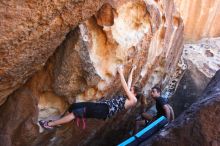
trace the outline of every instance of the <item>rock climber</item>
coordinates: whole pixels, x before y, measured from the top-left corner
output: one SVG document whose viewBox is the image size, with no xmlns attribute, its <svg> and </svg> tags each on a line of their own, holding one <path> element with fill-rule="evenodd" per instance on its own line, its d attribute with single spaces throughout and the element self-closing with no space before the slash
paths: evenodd
<svg viewBox="0 0 220 146">
<path fill-rule="evenodd" d="M 104 119 L 113 117 L 116 113 L 120 112 L 120 111 L 129 109 L 135 106 L 137 102 L 137 101 L 142 95 L 141 89 L 137 86 L 133 86 L 131 87 L 133 72 L 136 68 L 136 66 L 133 66 L 130 73 L 127 84 L 126 82 L 123 73 L 123 66 L 118 66 L 117 69 L 118 74 L 119 72 L 120 79 L 122 86 L 125 91 L 126 95 L 120 96 L 116 96 L 110 99 L 107 99 L 96 102 L 84 102 L 74 103 L 70 106 L 68 110 L 68 114 L 61 118 L 57 120 L 53 121 L 49 120 L 49 121 L 40 120 L 39 122 L 42 127 L 46 129 L 53 129 L 55 126 L 64 124 L 69 122 L 75 119 L 78 126 L 78 121 L 81 120 L 83 121 L 83 128 L 86 128 L 85 119 L 88 118 Z"/>
</svg>

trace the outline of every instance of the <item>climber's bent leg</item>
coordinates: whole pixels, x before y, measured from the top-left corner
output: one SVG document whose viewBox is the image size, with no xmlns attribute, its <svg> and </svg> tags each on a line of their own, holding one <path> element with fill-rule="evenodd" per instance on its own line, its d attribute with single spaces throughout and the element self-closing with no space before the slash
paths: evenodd
<svg viewBox="0 0 220 146">
<path fill-rule="evenodd" d="M 75 117 L 73 113 L 70 113 L 60 119 L 54 121 L 48 122 L 48 125 L 53 127 L 54 126 L 61 125 L 69 122 L 73 120 L 74 118 L 75 120 Z"/>
</svg>

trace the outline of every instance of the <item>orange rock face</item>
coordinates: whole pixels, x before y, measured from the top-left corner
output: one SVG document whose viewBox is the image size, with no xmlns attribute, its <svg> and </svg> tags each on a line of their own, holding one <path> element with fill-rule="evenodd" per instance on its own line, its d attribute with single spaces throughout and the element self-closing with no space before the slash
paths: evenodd
<svg viewBox="0 0 220 146">
<path fill-rule="evenodd" d="M 1 130 L 0 133 L 0 137 L 1 145 L 7 146 L 18 145 L 28 145 L 32 144 L 34 139 L 36 139 L 39 133 L 38 130 L 39 129 L 37 125 L 36 124 L 38 113 L 38 106 L 37 108 L 38 101 L 36 97 L 33 92 L 29 89 L 27 88 L 22 88 L 24 89 L 20 89 L 10 96 L 5 104 L 0 107 L 0 118 L 2 119 L 0 125 Z"/>
<path fill-rule="evenodd" d="M 220 18 L 220 10 L 219 12 L 220 5 L 220 1 L 218 0 L 174 0 L 176 6 L 180 12 L 184 22 L 184 37 L 187 41 L 191 41 L 200 40 L 201 38 L 208 37 L 216 37 L 220 36 L 220 24 L 219 20 Z"/>
<path fill-rule="evenodd" d="M 88 0 L 85 2 L 77 0 L 73 1 L 68 0 L 66 1 L 52 1 L 54 2 L 46 1 L 41 2 L 37 1 L 26 2 L 28 1 L 11 1 L 3 0 L 0 5 L 0 17 L 1 21 L 0 30 L 0 74 L 0 105 L 6 100 L 6 97 L 16 89 L 26 82 L 29 77 L 33 75 L 36 71 L 41 69 L 45 64 L 48 58 L 53 54 L 55 50 L 65 38 L 65 35 L 81 21 L 93 15 L 99 8 L 102 4 L 101 0 L 94 1 L 92 0 Z"/>
<path fill-rule="evenodd" d="M 133 82 L 143 87 L 146 94 L 152 86 L 159 84 L 164 87 L 168 82 L 172 73 L 174 72 L 182 51 L 183 39 L 183 23 L 179 13 L 175 8 L 173 1 L 129 0 L 107 1 L 103 6 L 101 1 L 58 1 L 37 3 L 25 3 L 6 1 L 1 3 L 0 11 L 4 12 L 2 16 L 0 45 L 2 49 L 0 51 L 1 60 L 0 77 L 0 102 L 5 113 L 9 114 L 15 103 L 12 103 L 14 98 L 18 101 L 20 96 L 23 102 L 18 102 L 17 109 L 21 109 L 31 107 L 31 110 L 24 113 L 20 110 L 16 114 L 20 121 L 12 120 L 9 125 L 5 120 L 0 126 L 3 127 L 9 127 L 11 123 L 14 123 L 12 130 L 6 129 L 2 134 L 1 140 L 6 141 L 6 145 L 14 144 L 33 145 L 82 145 L 88 143 L 99 129 L 109 128 L 109 132 L 120 124 L 127 123 L 130 115 L 120 116 L 116 117 L 117 122 L 110 120 L 108 122 L 88 120 L 88 128 L 84 132 L 71 123 L 63 127 L 59 128 L 54 132 L 42 132 L 36 128 L 37 120 L 49 118 L 54 119 L 58 118 L 72 102 L 87 101 L 96 101 L 103 97 L 109 98 L 118 92 L 122 92 L 120 81 L 116 72 L 117 65 L 124 65 L 124 72 L 126 79 L 132 66 L 136 64 L 137 68 L 134 74 Z M 20 135 L 16 135 L 16 139 L 13 139 L 14 134 L 20 132 L 20 125 L 25 123 L 27 126 L 22 129 L 26 136 L 30 136 L 29 140 L 19 141 Z M 28 100 L 27 89 L 31 94 L 31 100 Z M 30 127 L 34 127 L 34 131 L 27 132 Z M 0 117 L 7 119 L 3 113 Z M 7 96 L 14 91 L 13 95 Z M 8 13 L 4 10 L 8 8 Z M 108 127 L 109 123 L 113 127 Z M 39 109 L 36 109 L 36 103 Z M 30 118 L 34 118 L 31 120 L 26 120 Z M 18 87 L 19 91 L 15 91 Z"/>
</svg>

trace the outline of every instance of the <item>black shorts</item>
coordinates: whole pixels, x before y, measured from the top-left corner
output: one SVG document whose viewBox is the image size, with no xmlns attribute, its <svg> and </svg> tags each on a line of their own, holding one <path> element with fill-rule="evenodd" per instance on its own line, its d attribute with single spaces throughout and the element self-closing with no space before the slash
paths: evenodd
<svg viewBox="0 0 220 146">
<path fill-rule="evenodd" d="M 84 111 L 84 117 L 87 118 L 105 119 L 106 119 L 109 113 L 109 109 L 107 104 L 103 103 L 99 103 L 87 102 L 80 102 L 78 103 L 74 103 L 70 106 L 68 110 L 69 112 L 73 112 L 75 115 L 76 117 L 76 111 L 79 111 L 81 109 L 86 109 L 82 111 Z"/>
</svg>

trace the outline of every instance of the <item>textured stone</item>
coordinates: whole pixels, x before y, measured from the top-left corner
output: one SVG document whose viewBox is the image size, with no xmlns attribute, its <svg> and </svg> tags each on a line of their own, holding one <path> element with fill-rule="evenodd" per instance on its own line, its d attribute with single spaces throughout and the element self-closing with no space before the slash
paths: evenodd
<svg viewBox="0 0 220 146">
<path fill-rule="evenodd" d="M 93 15 L 99 8 L 102 4 L 104 2 L 100 0 L 94 1 L 95 0 L 75 1 L 68 0 L 64 1 L 45 1 L 39 2 L 38 0 L 32 1 L 17 1 L 13 0 L 11 1 L 3 0 L 0 4 L 0 17 L 1 21 L 0 30 L 0 67 L 0 105 L 6 100 L 6 97 L 16 89 L 25 83 L 29 77 L 33 75 L 36 71 L 41 69 L 45 64 L 48 58 L 53 54 L 55 50 L 61 43 L 65 39 L 65 35 L 80 22 Z"/>
<path fill-rule="evenodd" d="M 37 125 L 35 124 L 37 123 L 38 107 L 37 108 L 38 101 L 37 97 L 33 94 L 31 90 L 27 88 L 23 88 L 25 89 L 20 89 L 10 96 L 8 100 L 5 103 L 5 104 L 0 107 L 0 120 L 1 118 L 0 127 L 1 131 L 0 132 L 0 137 L 1 145 L 8 146 L 18 146 L 22 145 L 26 146 L 31 145 L 38 135 L 39 134 L 38 129 L 39 129 Z"/>
<path fill-rule="evenodd" d="M 218 0 L 174 0 L 176 6 L 180 13 L 184 23 L 184 39 L 190 42 L 202 39 L 202 38 L 211 37 L 219 37 L 220 33 L 220 25 L 219 21 L 220 17 L 220 10 L 219 12 L 220 6 L 220 1 Z"/>
<path fill-rule="evenodd" d="M 112 26 L 114 23 L 114 14 L 115 16 L 117 15 L 114 8 L 108 3 L 105 3 L 100 9 L 97 13 L 96 17 L 97 23 L 98 25 L 103 26 Z"/>
<path fill-rule="evenodd" d="M 116 71 L 116 66 L 119 64 L 125 64 L 125 75 L 127 74 L 132 64 L 138 65 L 137 71 L 135 74 L 134 81 L 138 84 L 145 86 L 146 92 L 147 92 L 150 86 L 163 82 L 165 84 L 169 79 L 169 75 L 164 82 L 162 81 L 162 77 L 174 72 L 182 50 L 181 46 L 183 39 L 181 34 L 183 30 L 182 22 L 172 2 L 168 3 L 164 2 L 157 3 L 150 1 L 130 1 L 126 2 L 122 1 L 117 1 L 112 4 L 117 15 L 114 15 L 114 25 L 101 27 L 97 23 L 95 18 L 91 18 L 80 26 L 82 37 L 87 42 L 91 61 L 97 73 L 101 79 L 96 88 L 101 93 L 95 94 L 94 99 L 98 99 L 100 95 L 107 95 L 112 94 L 112 85 L 117 89 L 119 84 L 115 81 Z M 77 96 L 77 100 L 81 100 L 90 99 L 90 96 L 86 97 L 86 90 L 83 95 Z M 169 14 L 172 10 L 172 16 Z M 174 57 L 175 55 L 179 57 Z"/>
<path fill-rule="evenodd" d="M 215 36 L 219 34 L 217 21 L 219 1 L 208 1 L 208 8 L 204 5 L 207 1 L 201 1 L 202 10 L 194 5 L 196 1 L 190 3 L 186 0 L 188 7 L 183 7 L 185 1 L 180 3 L 175 0 L 177 6 L 181 8 L 181 15 L 176 9 L 173 1 L 133 0 L 109 0 L 103 5 L 103 1 L 77 0 L 72 1 L 67 0 L 63 1 L 24 1 L 1 1 L 0 6 L 1 19 L 0 32 L 0 105 L 0 118 L 4 119 L 0 124 L 0 143 L 7 146 L 16 145 L 31 145 L 35 146 L 44 145 L 101 145 L 114 145 L 121 141 L 127 134 L 134 118 L 134 114 L 137 109 L 122 113 L 107 122 L 92 119 L 87 121 L 87 130 L 82 130 L 77 127 L 72 122 L 51 132 L 46 132 L 36 126 L 37 119 L 55 119 L 60 117 L 65 111 L 70 103 L 81 101 L 97 100 L 102 97 L 109 98 L 113 95 L 122 91 L 121 85 L 116 72 L 117 65 L 123 64 L 125 68 L 125 78 L 133 64 L 138 66 L 134 74 L 134 83 L 141 85 L 146 95 L 151 87 L 157 84 L 164 86 L 169 82 L 176 70 L 176 67 L 182 53 L 183 35 L 183 28 L 182 15 L 186 26 L 185 38 L 194 40 L 207 36 Z M 185 58 L 189 66 L 193 67 L 190 74 L 196 86 L 202 88 L 206 84 L 197 79 L 212 77 L 219 66 L 219 60 L 218 41 L 203 41 L 200 46 L 186 45 Z M 210 100 L 205 105 L 210 108 L 201 111 L 202 124 L 194 129 L 203 128 L 203 122 L 209 131 L 204 117 L 210 116 L 211 121 L 214 113 L 206 112 L 212 108 L 209 103 L 219 112 L 219 108 Z M 218 143 L 214 135 L 203 138 L 205 143 Z M 184 8 L 189 8 L 196 11 L 190 18 L 188 12 Z M 199 17 L 199 24 L 195 20 L 194 15 Z M 202 60 L 209 64 L 201 64 Z M 189 112 L 194 113 L 194 109 Z M 197 144 L 201 144 L 199 140 Z"/>
<path fill-rule="evenodd" d="M 175 117 L 178 117 L 181 113 L 187 109 L 195 102 L 202 99 L 200 99 L 202 91 L 203 91 L 210 80 L 210 78 L 208 78 L 202 73 L 196 69 L 196 67 L 193 68 L 192 66 L 188 69 L 187 69 L 179 83 L 175 93 L 170 100 L 170 102 L 175 112 Z"/>
<path fill-rule="evenodd" d="M 185 44 L 184 47 L 183 55 L 182 56 L 186 63 L 188 67 L 187 71 L 186 72 L 181 80 L 176 92 L 172 97 L 172 103 L 176 116 L 177 116 L 182 112 L 188 108 L 192 103 L 198 100 L 201 100 L 201 96 L 202 92 L 205 88 L 208 83 L 213 76 L 220 67 L 219 62 L 219 56 L 220 42 L 219 38 L 210 38 L 208 39 L 203 39 L 199 41 L 194 44 Z"/>
<path fill-rule="evenodd" d="M 134 74 L 134 83 L 142 86 L 147 94 L 150 88 L 156 84 L 166 85 L 170 78 L 170 74 L 174 73 L 178 61 L 182 52 L 183 36 L 183 23 L 178 12 L 175 9 L 173 1 L 151 1 L 133 0 L 129 1 L 121 0 L 119 1 L 111 1 L 103 6 L 101 10 L 91 17 L 90 16 L 101 6 L 101 2 L 93 1 L 55 1 L 47 4 L 41 3 L 39 13 L 44 12 L 47 17 L 43 17 L 47 23 L 42 25 L 44 32 L 42 36 L 38 31 L 34 31 L 36 36 L 31 33 L 32 38 L 25 35 L 25 38 L 30 38 L 27 43 L 29 47 L 24 44 L 25 39 L 22 40 L 18 51 L 15 46 L 6 43 L 13 49 L 3 49 L 3 56 L 2 60 L 14 62 L 12 64 L 4 67 L 6 63 L 2 61 L 3 81 L 0 87 L 5 87 L 7 93 L 2 91 L 1 95 L 5 97 L 19 85 L 21 90 L 28 89 L 37 100 L 38 108 L 33 111 L 37 112 L 39 109 L 39 114 L 34 114 L 23 118 L 23 113 L 18 111 L 17 116 L 24 121 L 28 118 L 41 119 L 52 119 L 59 118 L 64 112 L 70 103 L 82 101 L 96 101 L 103 97 L 110 98 L 114 95 L 122 92 L 122 88 L 116 70 L 117 65 L 124 64 L 124 72 L 126 79 L 132 65 L 137 65 L 137 69 Z M 134 111 L 129 111 L 123 113 L 110 120 L 105 122 L 92 119 L 87 122 L 87 129 L 83 131 L 71 122 L 51 132 L 44 131 L 40 131 L 23 132 L 27 137 L 30 135 L 31 140 L 25 141 L 21 140 L 20 145 L 86 145 L 98 135 L 108 128 L 102 137 L 103 141 L 98 142 L 94 140 L 94 143 L 104 143 L 111 133 L 116 133 L 112 139 L 115 139 L 114 144 L 125 136 L 120 132 L 120 129 L 128 130 Z M 9 143 L 16 143 L 18 139 L 13 139 L 14 130 L 10 135 L 3 135 L 3 140 Z M 58 26 L 51 23 L 50 19 L 54 20 L 53 17 L 60 18 L 60 22 Z M 10 114 L 7 103 L 2 105 L 5 114 Z M 12 70 L 18 70 L 9 78 L 4 77 Z M 19 128 L 23 123 L 19 121 L 18 123 L 12 121 L 15 127 Z M 22 59 L 23 63 L 12 59 L 16 55 L 18 59 Z M 19 106 L 27 109 L 26 105 L 18 102 Z M 14 56 L 9 55 L 5 56 L 7 51 L 12 52 Z M 36 126 L 36 123 L 26 122 L 32 126 Z M 6 32 L 5 38 L 13 40 L 13 38 L 8 37 Z M 78 27 L 72 30 L 79 22 L 81 22 Z M 10 127 L 5 121 L 3 126 Z M 23 85 L 30 76 L 32 76 L 24 86 Z M 33 26 L 31 24 L 29 28 L 35 30 Z M 25 55 L 32 55 L 30 59 Z M 85 17 L 89 19 L 82 22 Z M 55 14 L 49 11 L 55 10 Z M 26 24 L 26 18 L 22 23 Z M 26 27 L 20 30 L 26 31 Z M 15 91 L 15 95 L 21 92 Z M 22 137 L 18 133 L 17 138 Z M 54 5 L 56 4 L 56 8 L 52 9 Z M 109 16 L 104 19 L 105 14 Z M 17 6 L 27 6 L 21 4 Z M 19 58 L 21 54 L 24 58 Z M 37 74 L 35 70 L 40 70 Z M 17 83 L 22 80 L 22 84 Z M 17 22 L 20 22 L 20 16 Z M 47 10 L 44 6 L 48 6 Z"/>
<path fill-rule="evenodd" d="M 90 87 L 94 86 L 99 82 L 100 78 L 97 74 L 93 65 L 91 61 L 86 42 L 83 42 L 83 40 L 81 36 L 79 28 L 75 29 L 75 30 L 70 32 L 66 38 L 66 39 L 58 49 L 58 50 L 55 55 L 54 77 L 54 81 L 53 86 L 54 90 L 58 95 L 67 97 L 68 98 L 75 98 L 76 95 L 81 93 L 83 92 Z"/>
<path fill-rule="evenodd" d="M 192 66 L 196 67 L 199 71 L 205 75 L 206 77 L 211 78 L 216 72 L 220 67 L 220 62 L 219 64 L 220 58 L 220 51 L 219 53 L 220 45 L 220 38 L 215 38 L 209 39 L 205 38 L 207 39 L 203 39 L 194 44 L 185 44 L 184 46 L 183 57 L 189 65 L 189 67 Z M 197 81 L 199 82 L 199 80 Z M 199 83 L 197 84 L 199 85 Z"/>
</svg>

